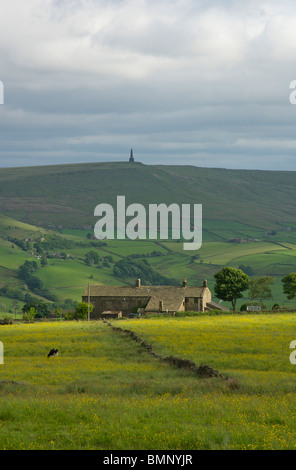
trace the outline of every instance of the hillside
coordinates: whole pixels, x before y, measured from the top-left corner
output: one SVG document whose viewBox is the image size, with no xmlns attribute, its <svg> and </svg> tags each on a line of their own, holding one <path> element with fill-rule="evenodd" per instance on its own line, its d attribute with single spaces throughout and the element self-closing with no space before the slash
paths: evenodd
<svg viewBox="0 0 296 470">
<path fill-rule="evenodd" d="M 61 305 L 68 299 L 79 301 L 87 283 L 121 285 L 134 283 L 136 275 L 143 279 L 145 270 L 147 274 L 146 283 L 154 282 L 179 284 L 185 276 L 191 285 L 200 285 L 206 278 L 213 293 L 214 274 L 224 266 L 244 267 L 255 276 L 268 275 L 274 277 L 273 298 L 267 301 L 269 308 L 276 302 L 289 307 L 291 303 L 283 296 L 281 279 L 284 275 L 295 271 L 296 239 L 296 210 L 293 192 L 296 181 L 296 173 L 230 170 L 174 166 L 152 166 L 124 163 L 99 163 L 95 164 L 4 169 L 0 170 L 0 292 L 0 303 L 11 309 L 16 299 L 22 305 L 29 294 L 46 302 L 55 301 Z M 184 251 L 182 242 L 167 240 L 109 240 L 102 242 L 91 239 L 95 220 L 93 216 L 94 206 L 103 202 L 114 204 L 117 195 L 125 195 L 128 203 L 136 202 L 146 205 L 150 203 L 203 203 L 203 244 L 198 252 Z M 38 268 L 34 274 L 43 286 L 32 290 L 19 275 L 19 267 L 29 260 L 37 262 Z M 85 262 L 90 250 L 97 253 L 99 261 Z M 120 260 L 128 261 L 120 275 L 118 269 Z M 46 257 L 46 263 L 42 265 L 41 256 Z M 246 301 L 246 297 L 239 302 L 239 306 Z"/>
<path fill-rule="evenodd" d="M 96 205 L 104 202 L 115 205 L 117 195 L 125 195 L 127 204 L 137 202 L 146 206 L 150 203 L 198 203 L 203 205 L 203 217 L 204 239 L 226 241 L 232 237 L 264 236 L 267 232 L 286 230 L 286 227 L 296 228 L 296 201 L 294 195 L 296 183 L 296 172 L 260 171 L 201 168 L 190 166 L 171 166 L 118 163 L 94 163 L 0 169 L 0 213 L 27 223 L 45 227 L 53 225 L 65 228 L 92 228 L 96 220 L 93 214 Z M 288 239 L 285 232 L 284 239 Z"/>
<path fill-rule="evenodd" d="M 200 285 L 206 278 L 213 293 L 214 275 L 223 266 L 239 267 L 244 266 L 256 276 L 267 275 L 273 276 L 275 281 L 272 288 L 273 298 L 265 302 L 270 307 L 276 302 L 288 307 L 293 306 L 293 302 L 287 300 L 282 291 L 281 279 L 284 275 L 295 271 L 296 244 L 289 242 L 277 242 L 269 240 L 245 243 L 230 243 L 223 241 L 204 241 L 198 253 L 183 250 L 182 244 L 176 241 L 122 240 L 110 240 L 102 242 L 88 239 L 88 231 L 70 229 L 59 231 L 43 229 L 14 220 L 5 216 L 0 216 L 0 306 L 5 305 L 7 310 L 14 312 L 14 303 L 18 301 L 18 312 L 29 294 L 48 302 L 54 298 L 60 306 L 68 299 L 79 302 L 87 283 L 118 285 L 132 285 L 135 281 L 135 277 L 140 276 L 145 284 L 142 270 L 136 271 L 136 263 L 149 262 L 149 272 L 159 277 L 162 285 L 161 275 L 168 280 L 173 279 L 178 286 L 186 276 L 189 285 Z M 35 275 L 43 284 L 43 292 L 29 289 L 19 275 L 19 268 L 27 261 L 36 261 L 38 265 Z M 122 259 L 128 261 L 128 269 L 133 262 L 133 274 L 128 277 L 115 277 L 114 269 Z M 86 254 L 94 250 L 99 258 L 99 262 L 86 264 Z M 47 257 L 47 263 L 42 265 L 40 257 L 40 250 Z M 239 306 L 246 301 L 247 296 L 239 302 Z M 149 277 L 146 282 L 151 282 Z"/>
</svg>

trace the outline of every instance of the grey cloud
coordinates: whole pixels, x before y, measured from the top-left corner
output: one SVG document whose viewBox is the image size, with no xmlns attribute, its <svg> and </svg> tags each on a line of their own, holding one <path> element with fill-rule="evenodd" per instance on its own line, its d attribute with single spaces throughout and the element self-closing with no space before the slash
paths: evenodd
<svg viewBox="0 0 296 470">
<path fill-rule="evenodd" d="M 296 17 L 296 5 L 288 0 L 278 3 L 272 0 L 263 2 L 248 1 L 138 0 L 74 0 L 70 2 L 27 0 L 26 5 L 20 0 L 11 0 L 0 21 L 0 77 L 5 87 L 5 105 L 0 106 L 0 162 L 1 166 L 126 159 L 130 147 L 137 149 L 135 156 L 146 163 L 182 163 L 240 168 L 296 169 L 293 157 L 296 106 L 289 104 L 289 82 L 296 78 L 293 58 L 295 54 L 293 21 Z M 11 22 L 19 33 L 15 38 Z M 18 7 L 21 13 L 19 18 L 14 13 Z"/>
</svg>

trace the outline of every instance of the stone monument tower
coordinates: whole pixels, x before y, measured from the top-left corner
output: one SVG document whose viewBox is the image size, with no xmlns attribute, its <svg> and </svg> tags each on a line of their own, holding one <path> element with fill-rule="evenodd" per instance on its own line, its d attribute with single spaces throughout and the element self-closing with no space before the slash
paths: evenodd
<svg viewBox="0 0 296 470">
<path fill-rule="evenodd" d="M 130 155 L 129 162 L 134 162 L 133 151 L 133 149 L 131 149 Z"/>
</svg>

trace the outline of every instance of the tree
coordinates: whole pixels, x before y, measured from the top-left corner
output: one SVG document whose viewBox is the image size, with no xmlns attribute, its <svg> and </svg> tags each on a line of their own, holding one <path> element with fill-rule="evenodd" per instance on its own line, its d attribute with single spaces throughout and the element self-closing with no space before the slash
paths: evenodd
<svg viewBox="0 0 296 470">
<path fill-rule="evenodd" d="M 23 313 L 23 319 L 26 321 L 31 322 L 35 317 L 37 313 L 36 309 L 33 307 L 31 307 L 29 311 Z"/>
<path fill-rule="evenodd" d="M 26 281 L 27 279 L 31 277 L 34 272 L 38 269 L 38 266 L 36 261 L 32 261 L 26 260 L 25 263 L 18 268 L 18 274 L 21 279 Z"/>
<path fill-rule="evenodd" d="M 80 304 L 79 302 L 75 308 L 75 311 L 73 317 L 73 319 L 77 320 L 77 322 L 80 318 L 82 320 L 87 319 L 88 313 L 88 303 L 84 302 L 81 302 Z M 91 303 L 89 311 L 91 312 L 93 310 L 93 306 Z"/>
<path fill-rule="evenodd" d="M 46 255 L 43 253 L 41 257 L 40 263 L 42 267 L 45 267 L 48 263 Z"/>
<path fill-rule="evenodd" d="M 95 252 L 94 251 L 90 251 L 86 253 L 85 258 L 85 264 L 89 265 L 89 266 L 93 264 L 98 264 L 100 260 L 100 259 L 99 255 Z"/>
<path fill-rule="evenodd" d="M 67 298 L 66 300 L 65 298 L 63 305 L 61 306 L 65 309 L 70 308 L 68 309 L 74 308 L 77 304 L 77 302 Z"/>
<path fill-rule="evenodd" d="M 32 261 L 26 260 L 25 263 L 18 268 L 18 275 L 20 279 L 24 280 L 30 290 L 37 292 L 39 290 L 43 288 L 43 284 L 41 280 L 32 274 L 38 269 L 37 261 Z"/>
<path fill-rule="evenodd" d="M 260 301 L 267 298 L 272 298 L 272 294 L 270 286 L 274 281 L 273 277 L 269 276 L 262 276 L 260 277 L 251 279 L 249 283 L 249 296 L 252 300 L 255 299 L 259 299 Z"/>
<path fill-rule="evenodd" d="M 253 270 L 251 266 L 247 266 L 243 264 L 242 264 L 238 266 L 238 269 L 240 269 L 246 274 L 249 276 L 252 276 L 253 274 Z"/>
<path fill-rule="evenodd" d="M 40 279 L 35 276 L 31 276 L 26 279 L 26 283 L 29 289 L 33 291 L 38 291 L 42 289 L 43 287 L 43 283 Z"/>
<path fill-rule="evenodd" d="M 281 281 L 283 284 L 283 291 L 287 296 L 287 297 L 289 300 L 295 298 L 296 296 L 296 273 L 290 273 L 290 274 L 281 279 Z"/>
<path fill-rule="evenodd" d="M 114 264 L 113 271 L 113 275 L 124 280 L 133 280 L 137 278 L 140 278 L 143 285 L 177 285 L 176 280 L 167 278 L 163 276 L 156 271 L 151 267 L 146 259 L 134 261 L 133 259 L 129 258 L 124 258 Z"/>
<path fill-rule="evenodd" d="M 39 300 L 35 298 L 33 298 L 30 302 L 23 305 L 22 310 L 23 313 L 28 313 L 32 307 L 35 311 L 36 309 L 36 318 L 44 318 L 49 316 L 50 312 L 48 305 L 41 300 Z"/>
<path fill-rule="evenodd" d="M 239 269 L 235 268 L 228 267 L 224 267 L 221 271 L 217 272 L 214 276 L 216 283 L 214 287 L 214 291 L 216 296 L 220 299 L 226 301 L 230 301 L 232 304 L 233 312 L 235 309 L 237 299 L 243 297 L 242 293 L 248 288 L 249 282 L 249 276 Z"/>
<path fill-rule="evenodd" d="M 62 314 L 62 310 L 61 307 L 57 306 L 59 307 L 56 307 L 55 313 L 57 318 L 61 318 Z"/>
</svg>

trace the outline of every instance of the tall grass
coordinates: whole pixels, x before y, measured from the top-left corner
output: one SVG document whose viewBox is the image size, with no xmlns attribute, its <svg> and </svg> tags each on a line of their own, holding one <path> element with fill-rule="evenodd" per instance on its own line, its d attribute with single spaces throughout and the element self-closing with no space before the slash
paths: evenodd
<svg viewBox="0 0 296 470">
<path fill-rule="evenodd" d="M 192 372 L 175 369 L 147 354 L 144 348 L 127 336 L 114 331 L 101 322 L 63 322 L 0 326 L 0 339 L 4 345 L 4 364 L 0 366 L 0 449 L 248 449 L 294 449 L 296 445 L 295 434 L 296 423 L 295 404 L 295 367 L 289 363 L 289 344 L 296 336 L 293 315 L 281 315 L 242 317 L 201 317 L 197 318 L 130 320 L 118 323 L 133 330 L 153 344 L 155 350 L 193 359 L 196 363 L 205 362 L 230 375 L 233 379 L 227 382 L 216 379 L 199 379 Z M 59 356 L 48 359 L 47 354 L 52 347 L 59 348 Z"/>
</svg>

